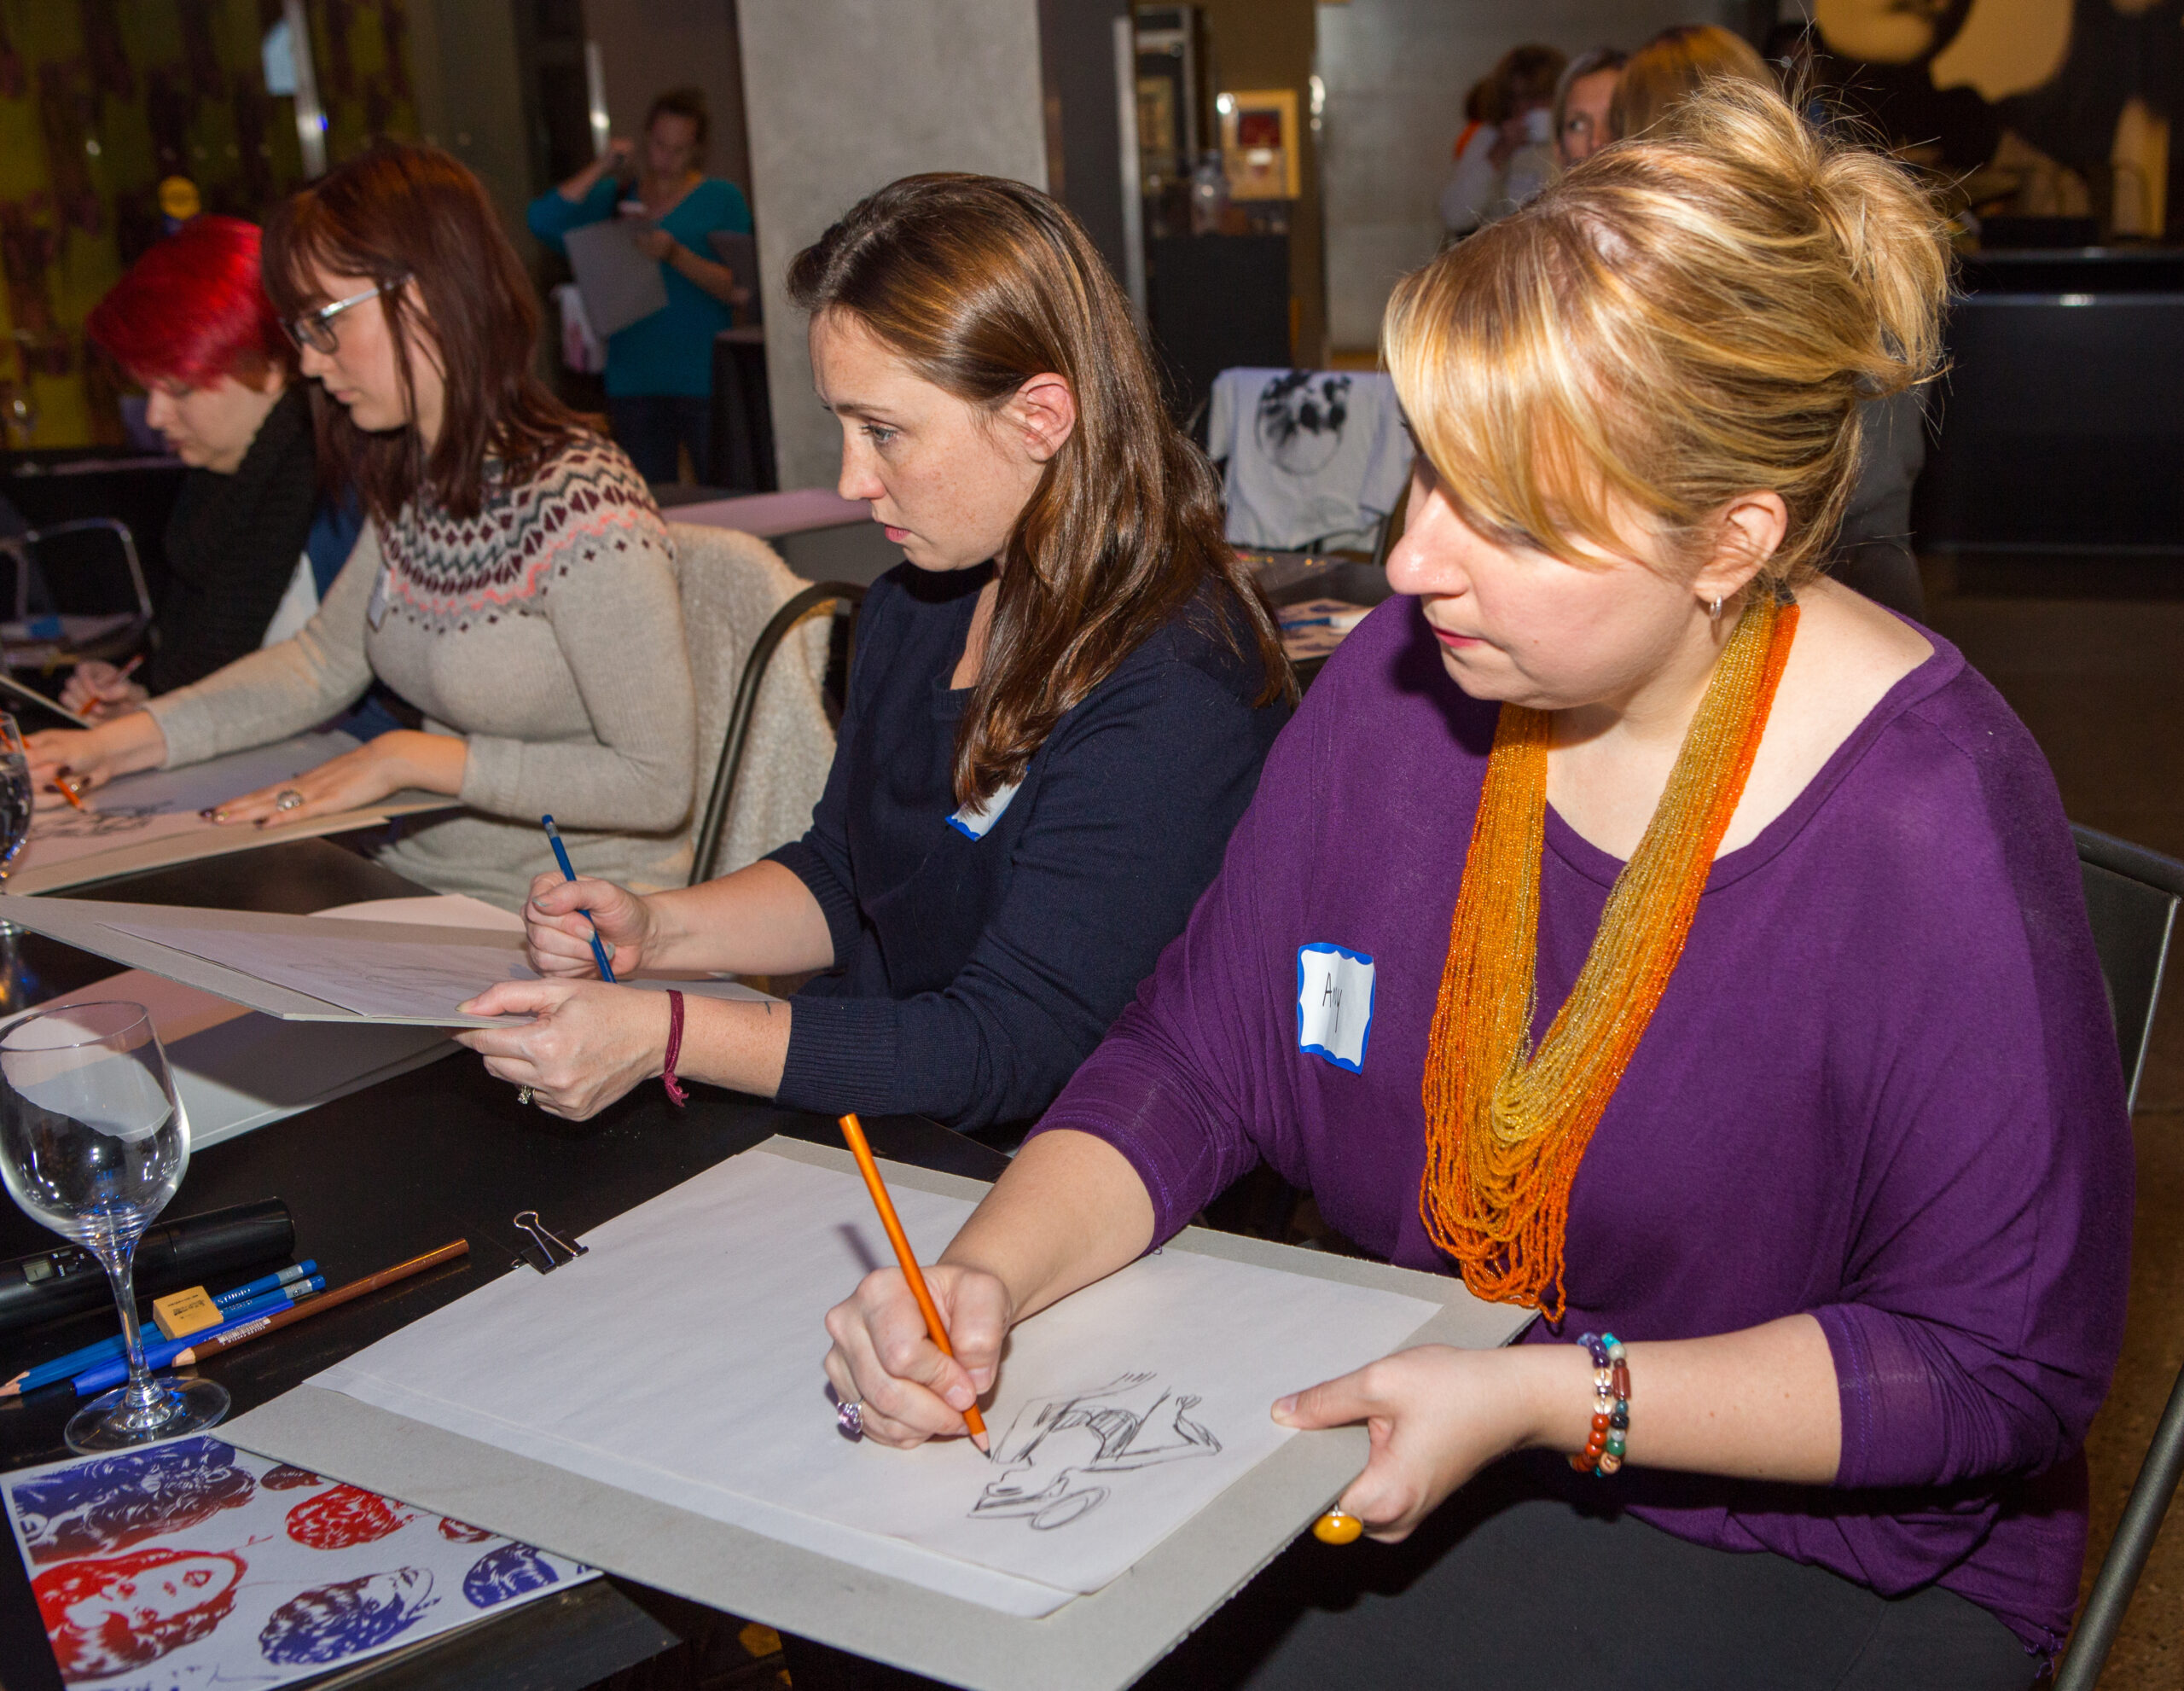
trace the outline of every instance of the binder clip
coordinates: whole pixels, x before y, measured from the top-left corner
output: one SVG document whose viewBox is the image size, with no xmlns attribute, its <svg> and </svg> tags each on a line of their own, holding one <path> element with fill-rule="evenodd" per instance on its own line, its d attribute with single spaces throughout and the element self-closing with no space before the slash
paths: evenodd
<svg viewBox="0 0 2184 1691">
<path fill-rule="evenodd" d="M 513 1224 L 519 1229 L 528 1234 L 537 1246 L 543 1263 L 542 1272 L 550 1273 L 555 1269 L 588 1253 L 589 1246 L 564 1239 L 543 1225 L 536 1210 L 520 1212 L 513 1217 Z M 563 1254 L 556 1257 L 556 1249 Z"/>
</svg>

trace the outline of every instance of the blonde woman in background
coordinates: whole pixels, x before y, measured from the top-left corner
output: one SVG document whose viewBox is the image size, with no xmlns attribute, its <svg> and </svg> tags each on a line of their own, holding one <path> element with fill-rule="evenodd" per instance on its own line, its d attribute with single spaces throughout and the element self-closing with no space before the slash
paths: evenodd
<svg viewBox="0 0 2184 1691">
<path fill-rule="evenodd" d="M 2083 1435 L 2106 1391 L 2122 1337 L 2133 1165 L 2117 1061 L 2067 825 L 2044 760 L 2003 701 L 1954 649 L 1815 574 L 1855 474 L 1860 396 L 1914 388 L 1936 368 L 1948 252 L 1931 204 L 1891 160 L 1831 142 L 1756 83 L 1721 82 L 1405 282 L 1390 308 L 1385 345 L 1421 452 L 1389 601 L 1346 639 L 1276 746 L 1223 865 L 1185 932 L 928 1276 L 956 1356 L 933 1348 L 897 1270 L 874 1272 L 828 1316 L 830 1382 L 886 1444 L 962 1434 L 961 1408 L 995 1384 L 1010 1325 L 1133 1261 L 1263 1158 L 1368 1252 L 1540 1311 L 1521 1341 L 1496 1351 L 1410 1349 L 1267 1406 L 1284 1427 L 1368 1426 L 1371 1457 L 1339 1504 L 1377 1543 L 1299 1543 L 1143 1683 L 1150 1687 L 1647 1686 L 2023 1691 L 2071 1624 L 2085 1536 Z M 1299 971 L 1335 946 L 1365 970 L 1369 1020 L 1339 1035 L 1304 1019 Z"/>
<path fill-rule="evenodd" d="M 1712 80 L 1734 78 L 1769 89 L 1776 85 L 1766 63 L 1753 47 L 1736 34 L 1716 25 L 1680 25 L 1663 31 L 1628 59 L 1608 108 L 1609 140 L 1645 135 L 1676 104 Z"/>
<path fill-rule="evenodd" d="M 1926 612 L 1922 580 L 1912 548 L 1911 502 L 1926 454 L 1925 415 L 1921 392 L 1909 388 L 1894 394 L 1870 396 L 1860 408 L 1860 467 L 1831 550 L 1828 571 L 1838 580 L 1889 608 L 1923 621 Z M 1715 25 L 1692 25 L 1666 29 L 1629 60 L 1609 106 L 1609 129 L 1615 137 L 1645 135 L 1676 104 L 1713 80 L 1727 78 L 1773 89 L 1779 80 L 1766 61 L 1740 38 Z M 1787 97 L 1799 100 L 1806 90 L 1789 88 Z"/>
</svg>

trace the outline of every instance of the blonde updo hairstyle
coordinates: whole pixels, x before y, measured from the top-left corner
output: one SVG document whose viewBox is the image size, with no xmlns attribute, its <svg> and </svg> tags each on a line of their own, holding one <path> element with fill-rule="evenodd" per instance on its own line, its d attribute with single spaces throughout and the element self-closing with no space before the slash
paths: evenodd
<svg viewBox="0 0 2184 1691">
<path fill-rule="evenodd" d="M 1778 493 L 1789 512 L 1786 535 L 1760 576 L 1787 588 L 1810 578 L 1827 554 L 1858 468 L 1860 401 L 1915 387 L 1936 374 L 1950 264 L 1943 224 L 1928 196 L 1903 168 L 1876 152 L 1822 136 L 1769 88 L 1726 79 L 1682 102 L 1642 139 L 1611 145 L 1565 174 L 1525 207 L 1461 243 L 1400 283 L 1388 309 L 1384 337 L 1391 373 L 1421 452 L 1467 522 L 1488 538 L 1582 561 L 1576 542 L 1627 556 L 1627 514 L 1634 508 L 1694 574 L 1713 552 L 1718 514 L 1735 498 L 1763 491 Z"/>
</svg>

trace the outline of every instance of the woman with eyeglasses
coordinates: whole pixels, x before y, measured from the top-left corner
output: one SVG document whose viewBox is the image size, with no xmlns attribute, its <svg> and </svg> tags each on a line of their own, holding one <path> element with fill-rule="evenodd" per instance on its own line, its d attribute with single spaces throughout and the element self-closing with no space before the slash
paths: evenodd
<svg viewBox="0 0 2184 1691">
<path fill-rule="evenodd" d="M 356 489 L 367 520 L 353 552 L 317 613 L 297 635 L 91 731 L 52 731 L 32 738 L 34 774 L 44 781 L 66 771 L 93 786 L 132 770 L 188 764 L 291 736 L 337 714 L 380 680 L 422 713 L 424 729 L 389 733 L 278 786 L 239 795 L 212 812 L 215 822 L 270 828 L 372 805 L 404 789 L 448 795 L 450 811 L 409 825 L 381 858 L 416 881 L 515 907 L 552 858 L 537 818 L 550 810 L 584 872 L 656 889 L 686 875 L 695 711 L 669 544 L 655 505 L 626 458 L 549 393 L 531 372 L 539 315 L 523 271 L 475 177 L 441 150 L 386 143 L 339 168 L 276 212 L 265 235 L 264 282 L 311 381 L 320 450 Z"/>
</svg>

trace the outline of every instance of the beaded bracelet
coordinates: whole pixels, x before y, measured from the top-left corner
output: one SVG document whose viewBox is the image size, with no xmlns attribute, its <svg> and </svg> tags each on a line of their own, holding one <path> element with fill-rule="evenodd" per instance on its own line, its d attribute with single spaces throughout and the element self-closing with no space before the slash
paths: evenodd
<svg viewBox="0 0 2184 1691">
<path fill-rule="evenodd" d="M 1594 1363 L 1595 1410 L 1584 1450 L 1568 1457 L 1572 1468 L 1603 1478 L 1614 1474 L 1623 1463 L 1629 1416 L 1629 1383 L 1624 1345 L 1612 1334 L 1585 1334 L 1577 1341 L 1589 1351 Z"/>
</svg>

